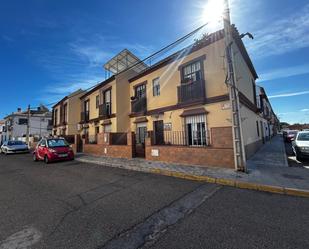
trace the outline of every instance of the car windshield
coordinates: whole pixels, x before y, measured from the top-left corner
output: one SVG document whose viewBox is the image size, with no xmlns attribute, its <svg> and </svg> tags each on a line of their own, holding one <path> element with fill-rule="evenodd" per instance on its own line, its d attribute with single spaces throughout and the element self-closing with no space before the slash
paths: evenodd
<svg viewBox="0 0 309 249">
<path fill-rule="evenodd" d="M 49 140 L 48 141 L 48 147 L 66 147 L 70 145 L 63 139 L 51 139 Z"/>
<path fill-rule="evenodd" d="M 307 133 L 300 133 L 297 138 L 298 141 L 309 141 L 309 132 Z"/>
<path fill-rule="evenodd" d="M 25 143 L 21 141 L 9 141 L 8 144 L 9 146 L 18 145 L 25 145 Z"/>
</svg>

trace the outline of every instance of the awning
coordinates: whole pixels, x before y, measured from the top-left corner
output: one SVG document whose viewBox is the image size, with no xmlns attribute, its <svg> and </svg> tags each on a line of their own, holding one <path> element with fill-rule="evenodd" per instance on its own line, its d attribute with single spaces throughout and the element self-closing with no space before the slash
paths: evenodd
<svg viewBox="0 0 309 249">
<path fill-rule="evenodd" d="M 189 116 L 200 115 L 209 113 L 204 109 L 206 108 L 198 108 L 194 109 L 184 110 L 180 116 L 183 117 Z"/>
<path fill-rule="evenodd" d="M 145 117 L 138 117 L 140 118 L 136 118 L 134 122 L 135 123 L 149 122 L 147 121 L 149 120 Z"/>
<path fill-rule="evenodd" d="M 111 120 L 109 119 L 105 120 L 104 119 L 102 125 L 108 125 L 112 124 Z"/>
</svg>

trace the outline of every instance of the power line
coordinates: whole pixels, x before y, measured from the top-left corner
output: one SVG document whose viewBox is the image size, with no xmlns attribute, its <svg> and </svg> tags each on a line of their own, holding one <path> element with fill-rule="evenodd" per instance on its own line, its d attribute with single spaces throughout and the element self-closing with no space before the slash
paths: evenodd
<svg viewBox="0 0 309 249">
<path fill-rule="evenodd" d="M 148 60 L 153 58 L 163 52 L 167 52 L 168 50 L 173 48 L 193 35 L 202 29 L 207 26 L 208 23 L 205 23 L 196 29 L 166 46 L 155 52 L 149 56 L 139 61 L 131 66 L 120 72 L 108 78 L 108 79 L 116 75 L 123 73 L 143 63 Z M 102 83 L 107 80 L 106 78 L 105 80 L 99 83 L 84 90 L 85 92 L 89 91 L 94 88 L 98 86 Z M 56 101 L 56 102 L 46 104 L 42 104 L 42 105 L 47 106 L 55 105 L 55 104 L 59 102 L 60 101 Z M 69 96 L 71 97 L 79 94 L 81 93 L 76 93 L 71 95 Z M 39 107 L 40 106 L 36 107 L 32 107 L 35 109 Z"/>
</svg>

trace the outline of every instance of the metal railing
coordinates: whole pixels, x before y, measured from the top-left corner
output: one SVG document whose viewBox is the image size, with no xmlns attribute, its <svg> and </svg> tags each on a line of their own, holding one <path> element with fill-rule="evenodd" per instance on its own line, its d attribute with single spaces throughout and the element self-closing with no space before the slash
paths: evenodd
<svg viewBox="0 0 309 249">
<path fill-rule="evenodd" d="M 208 146 L 207 141 L 207 135 L 206 131 L 191 131 L 190 133 L 183 131 L 164 131 L 163 133 L 159 134 L 154 132 L 153 135 L 153 140 L 152 140 L 154 145 L 167 145 L 186 146 L 204 147 Z"/>
<path fill-rule="evenodd" d="M 111 143 L 109 144 L 114 145 L 127 145 L 127 133 L 110 133 L 111 141 L 110 141 Z"/>
<path fill-rule="evenodd" d="M 75 142 L 75 136 L 73 135 L 63 135 L 62 137 L 70 144 L 74 144 Z"/>
<path fill-rule="evenodd" d="M 131 101 L 131 111 L 134 113 L 144 112 L 147 111 L 147 101 L 146 97 L 142 97 L 138 99 L 136 99 Z"/>
<path fill-rule="evenodd" d="M 201 100 L 205 98 L 205 87 L 204 80 L 201 80 L 197 81 L 189 83 L 181 83 L 181 85 L 177 87 L 178 95 L 178 103 L 192 102 L 194 101 Z"/>
<path fill-rule="evenodd" d="M 99 116 L 102 117 L 110 117 L 111 115 L 111 105 L 109 104 L 104 103 L 100 105 L 99 106 Z"/>
</svg>

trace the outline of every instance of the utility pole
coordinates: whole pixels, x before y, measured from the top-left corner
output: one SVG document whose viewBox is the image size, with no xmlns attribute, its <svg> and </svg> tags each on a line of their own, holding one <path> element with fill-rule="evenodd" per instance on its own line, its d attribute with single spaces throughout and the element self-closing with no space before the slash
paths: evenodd
<svg viewBox="0 0 309 249">
<path fill-rule="evenodd" d="M 28 105 L 27 114 L 27 123 L 26 138 L 26 142 L 29 146 L 29 140 L 30 126 L 30 105 Z"/>
<path fill-rule="evenodd" d="M 224 11 L 223 16 L 224 30 L 224 34 L 226 53 L 225 57 L 226 61 L 226 66 L 228 75 L 227 76 L 227 83 L 229 90 L 229 96 L 232 113 L 232 128 L 233 140 L 234 156 L 235 170 L 240 171 L 246 171 L 245 151 L 244 151 L 242 134 L 241 123 L 240 109 L 238 91 L 236 83 L 235 66 L 234 61 L 233 44 L 233 40 L 231 26 L 229 6 L 228 0 L 224 0 Z"/>
</svg>

